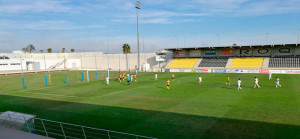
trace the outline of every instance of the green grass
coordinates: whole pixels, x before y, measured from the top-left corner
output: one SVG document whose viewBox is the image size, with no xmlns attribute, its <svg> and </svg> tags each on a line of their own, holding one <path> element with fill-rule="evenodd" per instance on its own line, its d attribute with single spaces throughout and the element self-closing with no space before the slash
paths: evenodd
<svg viewBox="0 0 300 139">
<path fill-rule="evenodd" d="M 154 81 L 154 73 L 141 73 L 138 77 L 138 82 L 134 82 L 128 87 L 125 82 L 120 82 L 115 78 L 110 81 L 110 85 L 106 85 L 104 79 L 108 72 L 98 72 L 99 80 L 95 79 L 95 72 L 89 72 L 91 82 L 81 82 L 81 72 L 75 71 L 67 71 L 68 85 L 64 83 L 64 72 L 51 73 L 51 86 L 45 86 L 45 73 L 35 74 L 24 74 L 27 89 L 22 89 L 21 76 L 19 75 L 0 76 L 0 111 L 13 111 L 34 114 L 41 118 L 94 127 L 142 135 L 160 138 L 226 138 L 300 138 L 300 75 L 279 75 L 273 74 L 273 80 L 269 81 L 267 74 L 212 74 L 214 73 L 201 74 L 203 81 L 202 85 L 198 85 L 198 73 L 175 73 L 176 79 L 171 82 L 171 89 L 167 90 L 165 84 L 166 80 L 171 78 L 171 73 L 158 73 L 158 81 Z M 254 89 L 254 77 L 259 77 L 261 89 Z M 275 88 L 275 76 L 280 77 L 282 86 L 281 88 Z M 237 79 L 241 77 L 243 90 L 237 90 Z M 231 76 L 231 85 L 226 85 L 226 76 Z M 114 72 L 112 77 L 116 77 L 118 73 Z"/>
</svg>

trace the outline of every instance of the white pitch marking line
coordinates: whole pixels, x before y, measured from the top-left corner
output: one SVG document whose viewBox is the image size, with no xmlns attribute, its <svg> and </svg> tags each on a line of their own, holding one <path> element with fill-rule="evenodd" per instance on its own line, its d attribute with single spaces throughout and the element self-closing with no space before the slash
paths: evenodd
<svg viewBox="0 0 300 139">
<path fill-rule="evenodd" d="M 85 98 L 83 97 L 74 96 L 62 95 L 53 94 L 43 93 L 32 93 L 29 95 L 45 95 L 54 96 L 67 97 L 80 98 Z"/>
</svg>

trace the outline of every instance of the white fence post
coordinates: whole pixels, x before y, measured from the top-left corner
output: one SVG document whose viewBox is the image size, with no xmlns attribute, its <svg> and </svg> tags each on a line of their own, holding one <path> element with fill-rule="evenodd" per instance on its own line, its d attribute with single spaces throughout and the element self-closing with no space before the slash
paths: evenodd
<svg viewBox="0 0 300 139">
<path fill-rule="evenodd" d="M 61 121 L 60 123 L 61 129 L 65 139 L 66 139 L 66 137 Z"/>
<path fill-rule="evenodd" d="M 41 120 L 41 122 L 45 132 L 47 137 L 48 137 L 48 133 L 47 132 L 45 126 L 43 122 L 43 120 Z"/>
<path fill-rule="evenodd" d="M 109 131 L 107 131 L 109 139 L 110 139 L 110 136 Z"/>
<path fill-rule="evenodd" d="M 83 136 L 84 134 L 85 139 L 87 139 L 84 128 L 82 125 Z"/>
</svg>

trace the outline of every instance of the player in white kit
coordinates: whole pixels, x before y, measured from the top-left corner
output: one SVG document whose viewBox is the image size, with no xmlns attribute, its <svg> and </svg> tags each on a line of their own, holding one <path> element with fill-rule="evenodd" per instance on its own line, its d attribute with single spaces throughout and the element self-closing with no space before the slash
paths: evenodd
<svg viewBox="0 0 300 139">
<path fill-rule="evenodd" d="M 199 76 L 199 84 L 203 83 L 202 82 L 202 78 L 203 77 Z"/>
<path fill-rule="evenodd" d="M 133 73 L 131 76 L 131 81 L 133 81 Z"/>
<path fill-rule="evenodd" d="M 258 87 L 259 88 L 260 88 L 259 83 L 258 77 L 257 79 L 255 76 L 255 84 L 254 88 Z"/>
<path fill-rule="evenodd" d="M 242 82 L 239 78 L 238 81 L 238 90 L 242 89 L 241 86 L 241 82 Z"/>
<path fill-rule="evenodd" d="M 109 77 L 106 77 L 106 82 L 108 86 L 109 84 Z"/>
<path fill-rule="evenodd" d="M 278 77 L 276 77 L 276 88 L 281 87 L 281 85 L 279 84 L 279 80 L 280 81 Z"/>
<path fill-rule="evenodd" d="M 155 76 L 155 80 L 157 80 L 158 76 L 156 72 Z"/>
<path fill-rule="evenodd" d="M 269 72 L 269 80 L 273 79 L 272 78 L 272 74 L 273 73 Z"/>
</svg>

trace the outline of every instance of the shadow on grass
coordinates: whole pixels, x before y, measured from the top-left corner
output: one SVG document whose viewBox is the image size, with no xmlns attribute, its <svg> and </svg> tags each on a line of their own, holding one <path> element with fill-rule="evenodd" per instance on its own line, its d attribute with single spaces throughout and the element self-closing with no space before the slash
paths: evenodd
<svg viewBox="0 0 300 139">
<path fill-rule="evenodd" d="M 0 95 L 0 110 L 1 112 L 10 110 L 19 112 L 33 114 L 40 118 L 87 126 L 136 134 L 160 138 L 176 139 L 181 138 L 300 138 L 300 126 L 270 123 L 254 121 L 240 120 L 236 119 L 220 118 L 205 116 L 191 115 L 175 113 L 157 111 L 137 109 L 109 106 L 78 103 L 62 101 L 40 99 L 21 97 Z"/>
</svg>

